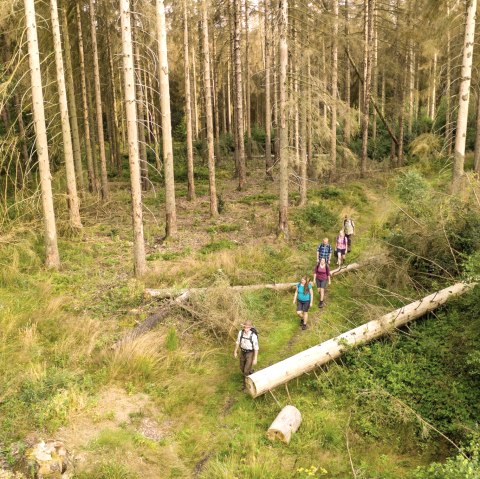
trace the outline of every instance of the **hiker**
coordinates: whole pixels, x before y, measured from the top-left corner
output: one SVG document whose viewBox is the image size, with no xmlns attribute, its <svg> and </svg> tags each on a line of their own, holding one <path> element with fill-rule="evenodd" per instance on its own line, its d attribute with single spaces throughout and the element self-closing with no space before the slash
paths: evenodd
<svg viewBox="0 0 480 479">
<path fill-rule="evenodd" d="M 322 258 L 315 268 L 314 273 L 314 279 L 316 283 L 318 292 L 320 296 L 319 305 L 318 303 L 319 308 L 324 308 L 324 297 L 327 281 L 330 286 L 331 282 L 331 276 L 330 269 L 324 258 Z"/>
<path fill-rule="evenodd" d="M 317 265 L 320 261 L 322 257 L 326 260 L 327 264 L 330 264 L 332 249 L 330 244 L 328 238 L 324 238 L 322 243 L 318 246 L 317 251 Z"/>
<path fill-rule="evenodd" d="M 345 259 L 345 256 L 348 250 L 348 240 L 343 229 L 339 233 L 339 235 L 336 239 L 336 249 L 335 249 L 337 257 L 337 264 L 340 268 Z"/>
<path fill-rule="evenodd" d="M 351 251 L 352 238 L 355 233 L 355 224 L 352 218 L 347 215 L 345 215 L 343 225 L 343 229 L 347 238 L 348 243 L 348 247 Z"/>
<path fill-rule="evenodd" d="M 301 277 L 301 282 L 296 285 L 295 293 L 293 303 L 297 305 L 297 314 L 300 318 L 300 323 L 302 330 L 307 329 L 308 313 L 309 309 L 312 305 L 313 301 L 313 288 L 311 283 L 306 276 Z"/>
<path fill-rule="evenodd" d="M 257 363 L 259 347 L 258 340 L 258 335 L 251 321 L 247 320 L 243 325 L 243 329 L 239 331 L 234 352 L 234 357 L 237 358 L 239 349 L 241 350 L 240 357 L 240 369 L 243 375 L 243 390 L 246 390 L 246 377 L 253 373 L 253 368 Z"/>
</svg>

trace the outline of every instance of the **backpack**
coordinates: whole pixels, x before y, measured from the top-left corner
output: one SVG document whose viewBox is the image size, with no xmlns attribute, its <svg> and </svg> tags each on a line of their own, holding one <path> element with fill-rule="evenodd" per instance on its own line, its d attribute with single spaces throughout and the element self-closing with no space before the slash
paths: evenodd
<svg viewBox="0 0 480 479">
<path fill-rule="evenodd" d="M 352 219 L 350 218 L 349 218 L 344 221 L 344 228 L 345 234 L 349 234 L 347 235 L 353 234 L 353 230 L 354 224 Z"/>
<path fill-rule="evenodd" d="M 251 343 L 252 347 L 252 351 L 254 349 L 253 340 L 253 335 L 254 333 L 257 337 L 257 342 L 258 340 L 258 333 L 256 328 L 254 327 L 251 328 L 251 333 L 252 333 L 249 338 L 245 338 L 248 339 Z M 242 328 L 239 343 L 241 345 L 243 337 L 244 330 Z"/>
</svg>

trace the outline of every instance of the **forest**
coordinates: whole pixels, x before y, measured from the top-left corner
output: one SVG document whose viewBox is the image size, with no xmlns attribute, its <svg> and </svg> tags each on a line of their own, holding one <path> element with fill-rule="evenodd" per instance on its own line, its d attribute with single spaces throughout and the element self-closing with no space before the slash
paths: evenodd
<svg viewBox="0 0 480 479">
<path fill-rule="evenodd" d="M 54 478 L 87 479 L 339 479 L 480 479 L 480 134 L 480 55 L 476 39 L 477 0 L 0 0 L 0 479 Z"/>
</svg>

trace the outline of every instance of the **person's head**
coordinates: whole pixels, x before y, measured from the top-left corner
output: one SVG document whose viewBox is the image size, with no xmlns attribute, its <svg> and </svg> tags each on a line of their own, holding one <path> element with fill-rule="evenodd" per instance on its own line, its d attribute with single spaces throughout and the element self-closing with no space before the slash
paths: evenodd
<svg viewBox="0 0 480 479">
<path fill-rule="evenodd" d="M 344 218 L 346 221 L 348 219 L 348 215 L 346 214 Z"/>
<path fill-rule="evenodd" d="M 345 232 L 342 228 L 339 233 L 340 237 L 343 237 L 345 234 Z"/>
<path fill-rule="evenodd" d="M 325 244 L 325 245 L 329 243 L 329 242 L 328 238 L 324 238 L 323 240 L 323 244 Z"/>
<path fill-rule="evenodd" d="M 307 282 L 307 276 L 302 276 L 300 283 L 303 285 L 305 285 Z"/>
<path fill-rule="evenodd" d="M 324 267 L 326 263 L 326 260 L 323 256 L 320 260 L 320 266 L 323 267 Z"/>
<path fill-rule="evenodd" d="M 247 332 L 253 327 L 253 324 L 251 320 L 247 320 L 243 325 L 243 329 L 246 333 Z"/>
</svg>

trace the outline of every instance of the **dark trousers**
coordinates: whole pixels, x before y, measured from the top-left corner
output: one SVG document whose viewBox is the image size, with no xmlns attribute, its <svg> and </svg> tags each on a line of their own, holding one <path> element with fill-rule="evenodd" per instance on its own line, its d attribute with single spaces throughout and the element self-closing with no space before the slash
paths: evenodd
<svg viewBox="0 0 480 479">
<path fill-rule="evenodd" d="M 240 359 L 240 369 L 243 375 L 243 381 L 245 385 L 245 380 L 246 376 L 250 375 L 253 371 L 252 367 L 253 363 L 254 355 L 254 351 L 249 351 L 243 352 L 245 351 L 241 350 Z"/>
<path fill-rule="evenodd" d="M 345 234 L 345 235 L 347 239 L 349 249 L 350 248 L 352 243 L 352 236 L 354 235 L 350 234 L 350 235 Z"/>
</svg>

